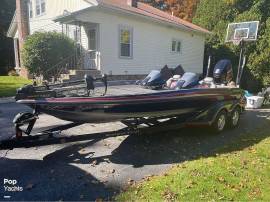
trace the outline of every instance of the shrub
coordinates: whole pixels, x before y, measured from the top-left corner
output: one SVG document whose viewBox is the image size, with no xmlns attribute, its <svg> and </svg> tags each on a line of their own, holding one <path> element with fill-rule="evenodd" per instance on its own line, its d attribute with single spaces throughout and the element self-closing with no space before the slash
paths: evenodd
<svg viewBox="0 0 270 202">
<path fill-rule="evenodd" d="M 19 76 L 17 72 L 15 70 L 11 70 L 8 72 L 8 76 Z"/>
<path fill-rule="evenodd" d="M 23 65 L 28 69 L 31 74 L 38 76 L 43 75 L 44 79 L 48 79 L 55 75 L 55 73 L 57 70 L 57 64 L 63 60 L 75 54 L 75 45 L 74 41 L 69 38 L 61 33 L 51 32 L 37 32 L 32 35 L 28 37 L 24 44 L 22 53 Z"/>
</svg>

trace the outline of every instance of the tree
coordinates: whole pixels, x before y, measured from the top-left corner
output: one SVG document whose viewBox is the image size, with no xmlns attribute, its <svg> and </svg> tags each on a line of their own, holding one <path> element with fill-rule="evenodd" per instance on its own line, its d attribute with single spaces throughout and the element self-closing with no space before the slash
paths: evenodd
<svg viewBox="0 0 270 202">
<path fill-rule="evenodd" d="M 9 68 L 14 67 L 14 59 L 13 40 L 11 39 L 6 37 L 6 35 L 8 28 L 13 16 L 15 9 L 15 0 L 1 0 L 0 15 L 0 65 L 0 75 L 4 75 L 8 73 Z"/>
<path fill-rule="evenodd" d="M 170 14 L 174 13 L 173 14 L 174 16 L 179 17 L 185 20 L 191 21 L 196 9 L 199 0 L 140 0 L 143 2 L 151 5 L 152 6 L 169 13 Z"/>
<path fill-rule="evenodd" d="M 235 22 L 259 20 L 260 22 L 258 42 L 246 43 L 245 53 L 247 57 L 247 64 L 242 81 L 241 86 L 253 92 L 259 91 L 263 84 L 265 86 L 270 85 L 270 63 L 269 59 L 270 53 L 270 43 L 269 39 L 270 35 L 270 0 L 201 0 L 198 6 L 193 22 L 212 31 L 213 33 L 206 41 L 206 55 L 214 55 L 215 60 L 226 58 L 232 59 L 235 71 L 238 63 L 239 47 L 235 46 L 231 44 L 225 43 L 226 30 L 228 23 Z"/>
<path fill-rule="evenodd" d="M 57 64 L 66 59 L 73 56 L 75 53 L 75 43 L 71 39 L 64 35 L 60 33 L 52 32 L 37 32 L 32 35 L 27 37 L 23 47 L 22 56 L 24 66 L 28 69 L 31 74 L 38 75 L 43 75 L 44 79 L 48 79 L 52 77 L 55 73 L 59 67 Z"/>
</svg>

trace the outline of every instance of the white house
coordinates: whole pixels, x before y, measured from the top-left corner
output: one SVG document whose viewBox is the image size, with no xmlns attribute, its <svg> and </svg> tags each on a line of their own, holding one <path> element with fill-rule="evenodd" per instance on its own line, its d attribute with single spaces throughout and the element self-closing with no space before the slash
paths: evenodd
<svg viewBox="0 0 270 202">
<path fill-rule="evenodd" d="M 160 69 L 166 64 L 170 67 L 175 67 L 180 64 L 188 71 L 202 73 L 203 69 L 204 48 L 205 38 L 210 32 L 209 31 L 184 20 L 178 18 L 136 0 L 16 0 L 17 8 L 12 22 L 8 31 L 8 36 L 14 38 L 16 68 L 21 71 L 20 56 L 20 49 L 27 35 L 32 34 L 36 31 L 57 31 L 67 35 L 76 41 L 81 48 L 84 58 L 82 67 L 86 72 L 94 69 L 110 75 L 144 75 L 153 69 Z"/>
</svg>

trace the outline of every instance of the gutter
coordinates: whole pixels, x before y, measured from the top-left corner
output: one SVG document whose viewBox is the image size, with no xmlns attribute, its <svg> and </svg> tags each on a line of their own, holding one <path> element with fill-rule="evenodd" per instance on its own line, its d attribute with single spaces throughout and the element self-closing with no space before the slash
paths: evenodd
<svg viewBox="0 0 270 202">
<path fill-rule="evenodd" d="M 145 17 L 143 18 L 151 19 L 151 21 L 152 21 L 168 25 L 187 31 L 189 31 L 205 35 L 209 34 L 213 34 L 210 32 L 206 32 L 187 27 L 186 25 L 179 25 L 173 22 L 168 21 L 160 19 L 155 18 L 141 13 L 138 13 L 135 11 L 130 10 L 122 8 L 112 5 L 107 4 L 102 1 L 101 1 L 97 4 L 99 5 L 89 7 L 84 9 L 67 14 L 55 17 L 53 20 L 53 21 L 62 23 L 65 18 L 66 18 L 74 16 L 75 20 L 76 20 L 75 14 L 76 15 L 80 14 L 86 11 L 91 9 L 102 8 L 114 10 L 119 12 L 128 14 L 132 16 Z M 148 12 L 143 10 L 142 10 L 144 12 Z"/>
<path fill-rule="evenodd" d="M 89 10 L 91 8 L 96 7 L 98 6 L 92 6 L 90 7 L 84 8 L 84 9 L 69 13 L 63 15 L 57 16 L 51 20 L 55 21 L 53 22 L 61 22 L 59 23 L 63 22 L 62 19 L 63 19 L 74 16 L 80 14 L 85 11 Z"/>
</svg>

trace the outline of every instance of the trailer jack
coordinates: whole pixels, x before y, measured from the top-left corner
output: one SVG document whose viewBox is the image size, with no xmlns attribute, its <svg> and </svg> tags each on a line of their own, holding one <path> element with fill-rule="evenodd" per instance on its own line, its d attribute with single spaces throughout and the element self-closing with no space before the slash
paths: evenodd
<svg viewBox="0 0 270 202">
<path fill-rule="evenodd" d="M 18 114 L 17 114 L 14 119 L 13 122 L 15 126 L 16 138 L 18 139 L 22 138 L 23 134 L 24 133 L 29 136 L 31 136 L 30 135 L 35 124 L 37 119 L 38 119 L 38 113 L 34 112 L 35 113 L 26 112 L 22 112 Z M 24 130 L 20 127 L 27 125 L 26 130 Z"/>
</svg>

